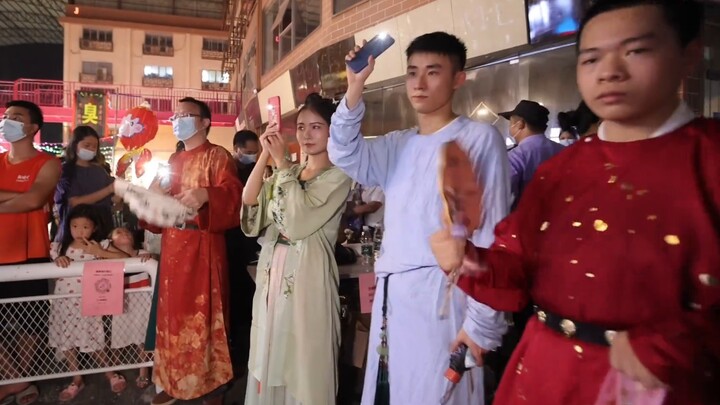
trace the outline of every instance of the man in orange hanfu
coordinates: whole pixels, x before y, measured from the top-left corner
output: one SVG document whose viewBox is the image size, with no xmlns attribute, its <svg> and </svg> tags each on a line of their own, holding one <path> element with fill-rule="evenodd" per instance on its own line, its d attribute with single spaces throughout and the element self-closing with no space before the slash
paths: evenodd
<svg viewBox="0 0 720 405">
<path fill-rule="evenodd" d="M 162 229 L 161 257 L 157 309 L 157 331 L 155 355 L 154 382 L 164 390 L 153 399 L 152 404 L 172 404 L 178 399 L 187 400 L 202 397 L 207 405 L 222 403 L 222 396 L 217 393 L 233 376 L 228 343 L 228 296 L 226 248 L 224 234 L 226 230 L 239 225 L 242 185 L 237 176 L 235 163 L 229 152 L 207 140 L 211 122 L 211 114 L 207 104 L 192 98 L 185 98 L 180 101 L 172 118 L 173 131 L 178 140 L 184 142 L 185 150 L 170 157 L 170 173 L 169 184 L 160 183 L 155 187 L 176 198 L 185 205 L 199 211 L 193 220 L 179 226 Z"/>
</svg>

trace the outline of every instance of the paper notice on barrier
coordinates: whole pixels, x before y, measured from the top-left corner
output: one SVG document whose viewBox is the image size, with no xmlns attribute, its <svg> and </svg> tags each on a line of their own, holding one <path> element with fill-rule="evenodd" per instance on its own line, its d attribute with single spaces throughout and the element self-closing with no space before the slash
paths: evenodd
<svg viewBox="0 0 720 405">
<path fill-rule="evenodd" d="M 93 261 L 89 261 L 84 264 L 82 280 L 82 316 L 89 316 L 118 315 L 123 313 L 124 291 L 124 262 Z"/>
</svg>

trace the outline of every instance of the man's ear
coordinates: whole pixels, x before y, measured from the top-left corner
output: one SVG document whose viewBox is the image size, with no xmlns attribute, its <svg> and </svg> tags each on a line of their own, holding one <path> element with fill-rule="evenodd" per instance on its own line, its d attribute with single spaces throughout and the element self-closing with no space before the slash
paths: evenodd
<svg viewBox="0 0 720 405">
<path fill-rule="evenodd" d="M 517 127 L 521 130 L 522 130 L 526 129 L 528 125 L 526 121 L 523 119 L 521 118 L 517 120 L 518 124 Z"/>
<path fill-rule="evenodd" d="M 694 40 L 687 45 L 683 51 L 684 55 L 684 76 L 686 77 L 695 72 L 698 66 L 702 61 L 704 57 L 704 45 L 702 40 L 699 38 Z"/>
<path fill-rule="evenodd" d="M 31 124 L 30 124 L 32 129 L 31 134 L 32 138 L 33 137 L 38 133 L 40 129 L 39 125 L 33 123 Z"/>
<path fill-rule="evenodd" d="M 466 72 L 461 70 L 461 71 L 455 73 L 453 87 L 456 90 L 462 86 L 465 82 L 467 78 Z"/>
</svg>

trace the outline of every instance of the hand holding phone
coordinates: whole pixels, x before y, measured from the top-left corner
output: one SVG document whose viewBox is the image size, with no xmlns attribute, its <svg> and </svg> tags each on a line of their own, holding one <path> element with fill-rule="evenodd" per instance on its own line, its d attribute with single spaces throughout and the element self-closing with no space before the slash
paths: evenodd
<svg viewBox="0 0 720 405">
<path fill-rule="evenodd" d="M 346 58 L 346 62 L 348 66 L 353 72 L 357 74 L 363 71 L 374 60 L 394 44 L 395 40 L 388 33 L 379 33 L 368 42 L 363 41 L 363 46 L 361 47 L 356 46 L 354 50 L 350 52 Z"/>
<path fill-rule="evenodd" d="M 387 49 L 394 43 L 394 39 L 385 33 L 376 35 L 370 42 L 363 41 L 362 46 L 357 45 L 345 57 L 347 67 L 346 71 L 347 75 L 348 87 L 345 98 L 347 108 L 351 109 L 355 107 L 361 100 L 365 82 L 374 69 L 375 58 Z"/>
</svg>

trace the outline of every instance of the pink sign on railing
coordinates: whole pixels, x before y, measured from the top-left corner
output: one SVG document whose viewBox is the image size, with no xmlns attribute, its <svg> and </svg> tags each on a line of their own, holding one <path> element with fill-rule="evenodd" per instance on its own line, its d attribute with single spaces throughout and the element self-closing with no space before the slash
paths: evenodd
<svg viewBox="0 0 720 405">
<path fill-rule="evenodd" d="M 91 316 L 118 315 L 123 313 L 124 275 L 124 262 L 98 261 L 89 261 L 84 264 L 82 280 L 82 295 L 81 299 L 83 316 Z"/>
</svg>

